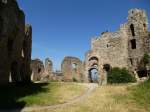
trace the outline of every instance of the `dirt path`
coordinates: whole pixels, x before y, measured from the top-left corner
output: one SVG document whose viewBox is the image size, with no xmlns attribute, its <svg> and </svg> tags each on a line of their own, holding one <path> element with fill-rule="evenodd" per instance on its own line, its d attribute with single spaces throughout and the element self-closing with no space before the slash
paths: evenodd
<svg viewBox="0 0 150 112">
<path fill-rule="evenodd" d="M 22 112 L 29 112 L 34 111 L 35 112 L 36 110 L 38 111 L 42 110 L 40 111 L 45 110 L 50 110 L 58 108 L 63 108 L 67 106 L 69 106 L 76 103 L 84 101 L 84 99 L 86 99 L 93 91 L 97 86 L 98 88 L 98 85 L 96 84 L 80 84 L 88 88 L 82 96 L 79 96 L 65 103 L 61 104 L 46 106 L 42 106 L 28 107 L 24 107 L 26 108 L 22 109 Z M 14 110 L 14 112 L 18 111 L 16 110 Z"/>
</svg>

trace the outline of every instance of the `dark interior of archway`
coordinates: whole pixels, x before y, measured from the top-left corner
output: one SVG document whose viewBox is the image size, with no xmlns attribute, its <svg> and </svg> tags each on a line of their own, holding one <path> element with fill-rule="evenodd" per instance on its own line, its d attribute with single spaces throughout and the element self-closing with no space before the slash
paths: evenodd
<svg viewBox="0 0 150 112">
<path fill-rule="evenodd" d="M 98 61 L 98 58 L 96 57 L 91 57 L 89 60 L 89 61 L 94 60 Z"/>
<path fill-rule="evenodd" d="M 78 65 L 75 63 L 72 64 L 72 68 L 76 73 L 77 71 Z"/>
<path fill-rule="evenodd" d="M 107 71 L 107 72 L 110 71 L 111 68 L 109 64 L 104 64 L 103 67 L 103 69 Z"/>
<path fill-rule="evenodd" d="M 99 76 L 98 71 L 96 68 L 93 68 L 89 70 L 89 81 L 92 83 L 97 83 L 98 81 L 98 74 Z"/>
<path fill-rule="evenodd" d="M 38 68 L 38 73 L 40 73 L 41 72 L 41 68 Z"/>
<path fill-rule="evenodd" d="M 149 71 L 147 71 L 147 70 L 143 68 L 143 69 L 138 70 L 137 73 L 139 77 L 140 78 L 149 76 L 148 75 Z"/>
</svg>

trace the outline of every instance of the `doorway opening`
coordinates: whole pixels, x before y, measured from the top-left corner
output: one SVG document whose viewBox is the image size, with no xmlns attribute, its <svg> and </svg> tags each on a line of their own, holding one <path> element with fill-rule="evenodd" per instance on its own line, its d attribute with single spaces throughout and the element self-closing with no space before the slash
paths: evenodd
<svg viewBox="0 0 150 112">
<path fill-rule="evenodd" d="M 92 83 L 98 83 L 98 79 L 99 81 L 98 77 L 99 73 L 98 74 L 98 69 L 96 68 L 91 68 L 89 71 L 89 81 Z"/>
</svg>

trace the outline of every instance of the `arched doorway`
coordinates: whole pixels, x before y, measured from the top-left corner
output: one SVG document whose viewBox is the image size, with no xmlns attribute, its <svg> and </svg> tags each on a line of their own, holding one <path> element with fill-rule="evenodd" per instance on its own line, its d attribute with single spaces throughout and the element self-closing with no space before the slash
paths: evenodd
<svg viewBox="0 0 150 112">
<path fill-rule="evenodd" d="M 99 81 L 99 76 L 98 63 L 99 60 L 98 59 L 96 56 L 91 56 L 93 57 L 90 57 L 88 61 L 89 61 L 89 65 L 88 76 L 89 82 L 94 83 L 98 83 Z"/>
<path fill-rule="evenodd" d="M 110 71 L 111 67 L 110 64 L 105 64 L 104 63 L 103 68 L 106 72 Z"/>
<path fill-rule="evenodd" d="M 140 68 L 137 72 L 139 78 L 148 77 L 148 70 L 145 68 Z"/>
<path fill-rule="evenodd" d="M 94 83 L 98 83 L 99 77 L 99 73 L 97 68 L 91 68 L 89 71 L 89 82 Z"/>
</svg>

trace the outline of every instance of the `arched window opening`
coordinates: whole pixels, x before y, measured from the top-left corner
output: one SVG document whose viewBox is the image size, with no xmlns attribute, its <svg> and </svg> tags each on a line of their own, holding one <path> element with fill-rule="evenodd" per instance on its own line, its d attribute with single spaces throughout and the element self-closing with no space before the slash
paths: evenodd
<svg viewBox="0 0 150 112">
<path fill-rule="evenodd" d="M 134 25 L 132 24 L 131 23 L 130 27 L 132 35 L 133 36 L 135 36 Z"/>
<path fill-rule="evenodd" d="M 77 64 L 75 63 L 72 64 L 72 69 L 77 69 Z"/>
<path fill-rule="evenodd" d="M 130 60 L 131 65 L 133 65 L 133 61 L 131 57 Z"/>
<path fill-rule="evenodd" d="M 144 30 L 146 30 L 146 24 L 143 24 Z"/>
<path fill-rule="evenodd" d="M 104 70 L 108 72 L 109 70 L 110 72 L 111 66 L 108 64 L 104 64 L 103 67 Z"/>
<path fill-rule="evenodd" d="M 38 68 L 38 73 L 41 73 L 41 68 Z"/>
</svg>

